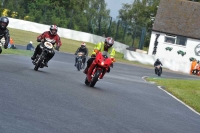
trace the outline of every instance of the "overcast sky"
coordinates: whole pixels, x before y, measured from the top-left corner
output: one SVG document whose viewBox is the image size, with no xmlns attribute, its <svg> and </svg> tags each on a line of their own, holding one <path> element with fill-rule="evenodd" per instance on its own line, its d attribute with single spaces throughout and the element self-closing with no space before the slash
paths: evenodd
<svg viewBox="0 0 200 133">
<path fill-rule="evenodd" d="M 110 13 L 111 17 L 116 18 L 118 15 L 118 9 L 119 11 L 122 7 L 122 4 L 125 3 L 130 3 L 128 4 L 133 3 L 134 0 L 105 0 L 105 1 L 107 4 L 107 9 L 110 9 Z"/>
</svg>

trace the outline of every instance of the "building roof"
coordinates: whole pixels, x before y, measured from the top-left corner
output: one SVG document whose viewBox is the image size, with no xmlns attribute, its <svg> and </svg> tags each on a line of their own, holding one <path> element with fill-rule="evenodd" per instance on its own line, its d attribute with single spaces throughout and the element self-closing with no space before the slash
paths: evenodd
<svg viewBox="0 0 200 133">
<path fill-rule="evenodd" d="M 185 0 L 161 0 L 158 8 L 157 13 L 154 24 L 152 29 L 153 31 L 157 31 L 165 33 L 167 33 L 184 36 L 197 39 L 200 39 L 200 3 L 196 2 L 193 2 Z"/>
</svg>

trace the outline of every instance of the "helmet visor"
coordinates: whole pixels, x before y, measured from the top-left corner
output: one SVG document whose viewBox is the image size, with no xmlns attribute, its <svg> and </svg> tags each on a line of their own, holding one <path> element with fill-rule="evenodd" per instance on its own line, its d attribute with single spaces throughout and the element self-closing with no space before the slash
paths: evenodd
<svg viewBox="0 0 200 133">
<path fill-rule="evenodd" d="M 57 30 L 56 29 L 52 29 L 51 31 L 54 36 L 57 32 Z"/>
<path fill-rule="evenodd" d="M 112 44 L 106 43 L 106 45 L 108 48 L 112 47 Z"/>
<path fill-rule="evenodd" d="M 3 22 L 1 22 L 1 26 L 4 27 L 6 27 L 7 23 Z"/>
<path fill-rule="evenodd" d="M 81 48 L 85 48 L 85 46 L 83 45 L 81 45 Z"/>
</svg>

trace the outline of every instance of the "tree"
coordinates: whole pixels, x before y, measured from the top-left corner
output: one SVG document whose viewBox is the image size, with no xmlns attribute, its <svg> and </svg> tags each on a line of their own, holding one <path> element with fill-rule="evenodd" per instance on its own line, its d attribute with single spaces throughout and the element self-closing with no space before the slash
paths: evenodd
<svg viewBox="0 0 200 133">
<path fill-rule="evenodd" d="M 129 26 L 126 27 L 129 27 L 127 32 L 127 36 L 134 38 L 132 39 L 136 39 L 140 40 L 141 35 L 142 27 L 146 27 L 148 33 L 149 32 L 150 32 L 152 27 L 153 21 L 152 21 L 155 16 L 157 11 L 157 7 L 159 3 L 159 0 L 136 0 L 131 4 L 123 4 L 122 10 L 121 8 L 119 11 L 119 16 L 117 16 Z M 130 41 L 129 44 L 130 46 Z"/>
</svg>

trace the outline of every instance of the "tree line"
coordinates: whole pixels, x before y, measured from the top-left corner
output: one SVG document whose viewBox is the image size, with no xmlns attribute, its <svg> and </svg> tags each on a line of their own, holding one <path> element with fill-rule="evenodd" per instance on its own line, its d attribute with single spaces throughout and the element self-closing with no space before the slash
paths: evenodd
<svg viewBox="0 0 200 133">
<path fill-rule="evenodd" d="M 8 16 L 14 18 L 26 20 L 30 21 L 49 25 L 56 24 L 60 27 L 71 29 L 79 31 L 86 32 L 102 36 L 112 36 L 116 40 L 131 46 L 137 47 L 142 42 L 147 48 L 150 40 L 150 34 L 152 26 L 157 9 L 160 0 L 135 0 L 130 4 L 123 4 L 122 9 L 119 10 L 119 14 L 117 18 L 112 18 L 110 15 L 110 9 L 107 9 L 107 5 L 105 0 L 0 0 L 1 6 L 0 10 L 1 10 L 3 16 Z"/>
</svg>

